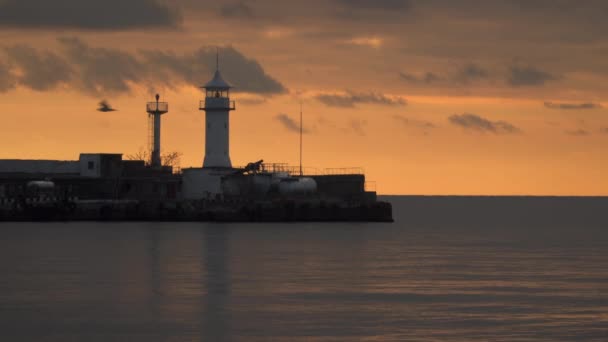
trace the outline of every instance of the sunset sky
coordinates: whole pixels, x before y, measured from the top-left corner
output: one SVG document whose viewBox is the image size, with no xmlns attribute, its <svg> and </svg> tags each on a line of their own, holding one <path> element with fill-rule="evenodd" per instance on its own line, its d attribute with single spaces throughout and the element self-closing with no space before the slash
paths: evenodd
<svg viewBox="0 0 608 342">
<path fill-rule="evenodd" d="M 0 128 L 0 158 L 41 159 L 77 159 L 80 152 L 134 153 L 147 145 L 147 116 L 144 105 L 158 92 L 169 103 L 170 113 L 163 117 L 163 149 L 182 152 L 181 167 L 202 166 L 204 147 L 204 113 L 197 108 L 204 95 L 198 87 L 210 79 L 215 68 L 216 46 L 220 54 L 220 67 L 225 79 L 233 84 L 237 110 L 231 113 L 231 156 L 234 166 L 258 160 L 298 164 L 298 126 L 300 101 L 304 109 L 304 166 L 317 168 L 362 167 L 381 194 L 582 195 L 608 195 L 608 2 L 601 0 L 317 0 L 302 1 L 108 0 L 0 0 L 0 109 L 4 118 Z M 118 112 L 96 112 L 98 102 L 106 99 Z"/>
</svg>

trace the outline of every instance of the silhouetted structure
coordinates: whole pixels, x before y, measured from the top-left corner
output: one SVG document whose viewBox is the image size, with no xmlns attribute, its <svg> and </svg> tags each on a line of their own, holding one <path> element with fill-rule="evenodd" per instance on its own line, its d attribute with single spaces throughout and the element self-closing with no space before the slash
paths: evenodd
<svg viewBox="0 0 608 342">
<path fill-rule="evenodd" d="M 144 160 L 123 160 L 121 154 L 81 154 L 78 161 L 30 160 L 0 160 L 0 220 L 61 219 L 86 220 L 206 220 L 229 221 L 317 221 L 324 220 L 345 221 L 392 221 L 391 204 L 377 202 L 375 191 L 366 191 L 365 177 L 361 169 L 317 170 L 305 173 L 301 163 L 297 168 L 281 164 L 265 163 L 261 160 L 249 163 L 244 167 L 232 167 L 229 148 L 229 112 L 235 110 L 235 102 L 230 100 L 230 86 L 221 76 L 218 65 L 213 78 L 204 87 L 206 96 L 198 108 L 206 113 L 206 141 L 203 167 L 186 169 L 174 174 L 171 166 L 163 166 L 161 159 L 161 116 L 168 113 L 168 103 L 159 101 L 160 95 L 156 94 L 156 101 L 147 103 L 146 110 L 149 116 L 151 161 L 148 166 Z M 111 111 L 109 104 L 102 102 L 100 110 Z"/>
<path fill-rule="evenodd" d="M 159 102 L 160 95 L 156 93 L 156 102 L 149 102 L 146 107 L 147 112 L 149 116 L 149 124 L 151 136 L 151 144 L 150 148 L 151 154 L 151 166 L 157 168 L 161 168 L 161 115 L 168 113 L 168 103 L 164 102 Z"/>
</svg>

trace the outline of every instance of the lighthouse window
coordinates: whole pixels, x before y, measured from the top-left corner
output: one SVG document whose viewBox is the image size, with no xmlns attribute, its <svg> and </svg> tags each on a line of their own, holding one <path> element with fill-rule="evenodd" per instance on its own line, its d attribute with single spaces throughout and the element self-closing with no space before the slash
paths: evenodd
<svg viewBox="0 0 608 342">
<path fill-rule="evenodd" d="M 88 164 L 88 170 L 93 170 L 94 168 L 94 163 L 93 161 L 89 161 Z"/>
<path fill-rule="evenodd" d="M 227 128 L 227 124 L 225 122 L 224 126 L 226 130 Z"/>
</svg>

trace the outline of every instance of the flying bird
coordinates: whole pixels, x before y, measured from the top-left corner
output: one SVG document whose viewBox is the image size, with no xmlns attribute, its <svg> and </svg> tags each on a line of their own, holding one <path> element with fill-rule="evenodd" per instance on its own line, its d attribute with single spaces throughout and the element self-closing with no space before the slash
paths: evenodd
<svg viewBox="0 0 608 342">
<path fill-rule="evenodd" d="M 116 111 L 116 109 L 112 108 L 110 104 L 105 100 L 103 100 L 99 103 L 99 107 L 97 110 L 101 112 L 109 112 Z"/>
</svg>

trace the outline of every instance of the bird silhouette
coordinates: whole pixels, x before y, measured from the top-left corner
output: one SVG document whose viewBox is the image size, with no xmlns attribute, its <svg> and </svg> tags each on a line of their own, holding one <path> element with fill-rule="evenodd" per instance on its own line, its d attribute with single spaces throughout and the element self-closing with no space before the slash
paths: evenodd
<svg viewBox="0 0 608 342">
<path fill-rule="evenodd" d="M 116 111 L 116 109 L 112 108 L 110 104 L 105 100 L 103 100 L 99 103 L 99 107 L 97 110 L 101 112 L 109 112 Z"/>
</svg>

